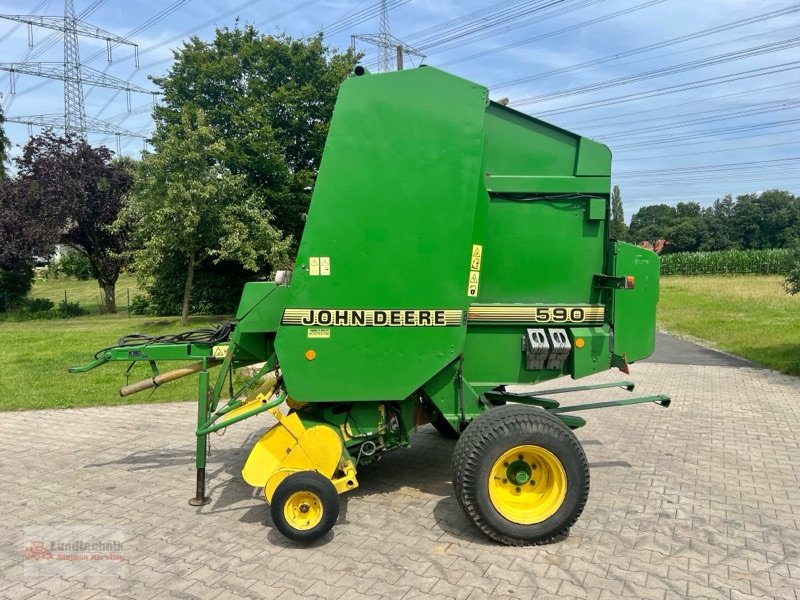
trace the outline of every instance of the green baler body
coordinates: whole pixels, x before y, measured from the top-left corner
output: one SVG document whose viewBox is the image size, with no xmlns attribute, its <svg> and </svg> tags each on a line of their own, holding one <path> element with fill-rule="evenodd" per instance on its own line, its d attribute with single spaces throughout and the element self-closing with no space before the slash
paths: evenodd
<svg viewBox="0 0 800 600">
<path fill-rule="evenodd" d="M 534 383 L 567 374 L 577 378 L 647 357 L 653 351 L 658 283 L 658 258 L 652 252 L 608 239 L 611 154 L 605 146 L 490 101 L 484 87 L 430 67 L 350 78 L 341 86 L 297 259 L 288 286 L 256 282 L 246 285 L 232 340 L 240 352 L 263 354 L 280 365 L 288 394 L 300 402 L 401 402 L 422 397 L 454 424 L 482 413 L 481 393 L 507 384 Z M 572 347 L 561 368 L 527 369 L 522 340 L 528 328 L 566 329 Z M 626 276 L 635 276 L 635 289 L 618 289 Z"/>
</svg>

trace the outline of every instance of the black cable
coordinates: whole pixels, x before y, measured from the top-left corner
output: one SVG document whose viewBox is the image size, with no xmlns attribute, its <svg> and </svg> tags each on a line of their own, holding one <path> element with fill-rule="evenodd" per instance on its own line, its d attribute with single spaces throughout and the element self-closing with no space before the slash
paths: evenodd
<svg viewBox="0 0 800 600">
<path fill-rule="evenodd" d="M 116 345 L 101 349 L 94 355 L 96 359 L 105 352 L 114 349 L 135 346 L 145 346 L 163 344 L 169 344 L 190 343 L 205 346 L 210 346 L 227 341 L 235 327 L 236 322 L 232 320 L 213 328 L 200 328 L 179 333 L 155 336 L 139 333 L 133 333 L 121 337 Z"/>
</svg>

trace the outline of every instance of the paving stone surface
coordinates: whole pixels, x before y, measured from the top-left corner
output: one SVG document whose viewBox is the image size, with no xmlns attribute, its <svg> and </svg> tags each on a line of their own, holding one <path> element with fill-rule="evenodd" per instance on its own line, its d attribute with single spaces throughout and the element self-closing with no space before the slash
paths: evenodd
<svg viewBox="0 0 800 600">
<path fill-rule="evenodd" d="M 358 473 L 362 487 L 344 497 L 339 523 L 326 538 L 306 549 L 287 542 L 273 529 L 264 500 L 240 479 L 240 469 L 250 447 L 271 422 L 262 416 L 231 427 L 223 437 L 213 436 L 208 475 L 211 504 L 197 509 L 186 504 L 194 485 L 193 443 L 194 405 L 189 403 L 2 414 L 0 427 L 0 598 L 316 598 L 342 599 L 487 598 L 692 599 L 800 598 L 800 379 L 748 366 L 691 365 L 645 362 L 632 367 L 638 393 L 669 393 L 674 399 L 669 410 L 652 405 L 607 409 L 585 414 L 590 424 L 577 432 L 590 460 L 592 483 L 588 505 L 567 539 L 546 547 L 502 547 L 485 538 L 464 516 L 453 496 L 450 480 L 450 459 L 454 443 L 441 438 L 430 426 L 421 427 L 410 448 L 387 454 L 381 462 Z M 24 528 L 42 526 L 112 527 L 125 533 L 122 573 L 97 575 L 91 570 L 64 575 L 31 576 L 24 569 Z M 605 390 L 594 395 L 600 400 L 625 395 L 624 391 Z M 620 379 L 619 373 L 605 373 L 588 380 L 598 382 Z M 567 402 L 585 401 L 586 397 L 568 396 Z"/>
</svg>

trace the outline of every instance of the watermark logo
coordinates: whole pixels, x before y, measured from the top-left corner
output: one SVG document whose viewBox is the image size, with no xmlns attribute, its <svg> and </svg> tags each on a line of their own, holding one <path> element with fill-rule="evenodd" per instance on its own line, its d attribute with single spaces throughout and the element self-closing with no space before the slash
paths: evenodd
<svg viewBox="0 0 800 600">
<path fill-rule="evenodd" d="M 83 526 L 38 526 L 25 528 L 22 547 L 22 557 L 25 576 L 39 576 L 56 575 L 69 576 L 79 574 L 89 576 L 105 575 L 118 577 L 123 575 L 125 563 L 124 535 L 121 529 L 105 527 Z"/>
</svg>

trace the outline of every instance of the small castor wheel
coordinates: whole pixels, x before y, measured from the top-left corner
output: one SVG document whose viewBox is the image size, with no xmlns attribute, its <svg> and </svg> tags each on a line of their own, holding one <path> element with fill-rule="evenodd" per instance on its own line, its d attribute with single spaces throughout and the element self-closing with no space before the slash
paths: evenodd
<svg viewBox="0 0 800 600">
<path fill-rule="evenodd" d="M 338 493 L 330 480 L 316 472 L 310 471 L 302 471 L 288 476 L 277 486 L 270 503 L 270 508 L 272 520 L 277 530 L 290 540 L 302 543 L 310 543 L 322 537 L 331 529 L 338 519 L 340 507 Z"/>
</svg>

